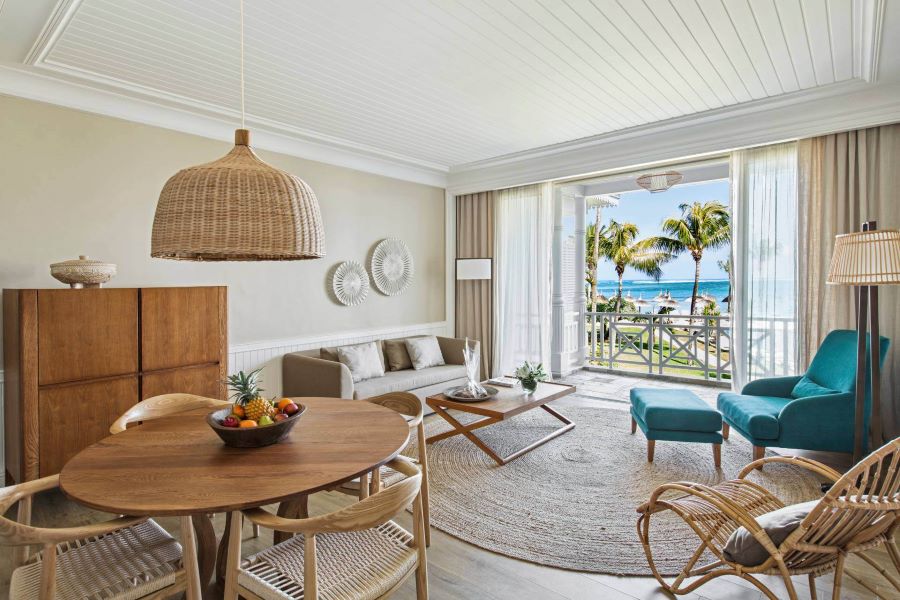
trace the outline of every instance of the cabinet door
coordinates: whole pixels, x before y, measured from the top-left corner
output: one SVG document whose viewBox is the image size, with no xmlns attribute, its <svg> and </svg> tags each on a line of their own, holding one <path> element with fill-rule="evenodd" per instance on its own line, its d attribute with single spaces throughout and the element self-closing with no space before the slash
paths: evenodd
<svg viewBox="0 0 900 600">
<path fill-rule="evenodd" d="M 145 288 L 141 290 L 141 301 L 142 371 L 149 371 L 225 361 L 227 344 L 225 294 L 225 287 L 186 287 L 182 288 Z"/>
<path fill-rule="evenodd" d="M 224 400 L 225 389 L 224 380 L 225 373 L 219 364 L 203 366 L 175 369 L 144 374 L 142 382 L 142 399 L 169 393 L 186 393 Z"/>
<path fill-rule="evenodd" d="M 138 368 L 138 293 L 136 289 L 62 289 L 38 291 L 38 330 L 39 384 L 44 385 L 136 373 Z"/>
<path fill-rule="evenodd" d="M 89 383 L 42 388 L 39 392 L 39 415 L 40 477 L 59 473 L 65 463 L 82 449 L 110 435 L 109 426 L 138 400 L 138 376 L 120 378 Z"/>
</svg>

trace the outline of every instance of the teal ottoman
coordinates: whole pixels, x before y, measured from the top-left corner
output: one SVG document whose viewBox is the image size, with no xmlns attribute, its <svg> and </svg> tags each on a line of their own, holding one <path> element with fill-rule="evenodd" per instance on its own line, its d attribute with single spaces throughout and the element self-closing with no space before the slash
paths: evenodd
<svg viewBox="0 0 900 600">
<path fill-rule="evenodd" d="M 722 415 L 690 391 L 681 389 L 633 388 L 630 392 L 632 424 L 632 435 L 640 427 L 648 441 L 647 454 L 648 462 L 653 462 L 656 440 L 685 442 L 706 443 L 712 444 L 715 468 L 719 468 L 721 464 L 722 424 Z"/>
</svg>

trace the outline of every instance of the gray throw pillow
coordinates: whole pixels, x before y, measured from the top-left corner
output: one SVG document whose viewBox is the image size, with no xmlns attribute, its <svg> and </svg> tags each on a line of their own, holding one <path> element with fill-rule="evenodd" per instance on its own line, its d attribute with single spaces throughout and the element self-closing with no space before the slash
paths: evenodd
<svg viewBox="0 0 900 600">
<path fill-rule="evenodd" d="M 444 358 L 437 340 L 436 336 L 426 336 L 426 337 L 406 339 L 405 345 L 414 369 L 419 370 L 426 368 L 443 365 L 445 364 Z"/>
<path fill-rule="evenodd" d="M 761 515 L 755 519 L 766 532 L 777 548 L 800 524 L 819 502 L 815 500 L 792 505 Z M 731 534 L 723 550 L 724 557 L 732 562 L 748 567 L 758 566 L 764 562 L 770 555 L 749 531 L 743 527 L 740 527 Z"/>
<path fill-rule="evenodd" d="M 340 347 L 336 349 L 339 362 L 347 366 L 355 383 L 384 375 L 384 368 L 379 356 L 378 346 L 374 341 L 361 344 Z"/>
<path fill-rule="evenodd" d="M 413 365 L 405 344 L 406 339 L 399 339 L 397 340 L 386 340 L 383 342 L 384 352 L 386 359 L 387 369 L 391 371 L 397 371 L 407 369 L 412 369 Z"/>
</svg>

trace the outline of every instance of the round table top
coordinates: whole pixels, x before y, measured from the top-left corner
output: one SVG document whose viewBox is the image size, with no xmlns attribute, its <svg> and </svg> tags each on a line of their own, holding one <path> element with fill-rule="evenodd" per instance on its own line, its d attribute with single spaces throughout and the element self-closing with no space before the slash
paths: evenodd
<svg viewBox="0 0 900 600">
<path fill-rule="evenodd" d="M 268 447 L 248 449 L 226 447 L 204 420 L 209 410 L 192 411 L 147 422 L 100 441 L 81 451 L 66 464 L 60 473 L 60 487 L 68 497 L 91 508 L 116 514 L 137 515 L 182 515 L 233 511 L 278 502 L 299 494 L 315 492 L 355 478 L 396 457 L 408 441 L 409 429 L 402 415 L 381 406 L 361 401 L 330 398 L 298 398 L 308 409 L 286 439 Z"/>
</svg>

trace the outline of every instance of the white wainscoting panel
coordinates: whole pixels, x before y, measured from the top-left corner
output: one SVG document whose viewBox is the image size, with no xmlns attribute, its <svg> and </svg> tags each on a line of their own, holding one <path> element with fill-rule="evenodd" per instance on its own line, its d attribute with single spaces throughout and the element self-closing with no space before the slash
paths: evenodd
<svg viewBox="0 0 900 600">
<path fill-rule="evenodd" d="M 281 357 L 285 354 L 298 351 L 315 349 L 325 346 L 337 346 L 377 340 L 417 335 L 453 335 L 446 321 L 437 322 L 366 330 L 361 330 L 289 339 L 267 341 L 233 345 L 229 348 L 228 373 L 234 373 L 240 370 L 247 372 L 262 367 L 262 384 L 265 396 L 280 395 L 282 386 Z"/>
</svg>

